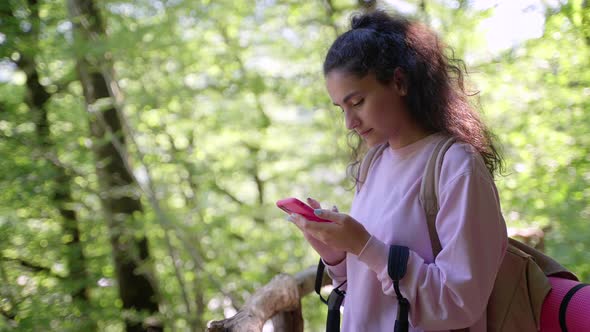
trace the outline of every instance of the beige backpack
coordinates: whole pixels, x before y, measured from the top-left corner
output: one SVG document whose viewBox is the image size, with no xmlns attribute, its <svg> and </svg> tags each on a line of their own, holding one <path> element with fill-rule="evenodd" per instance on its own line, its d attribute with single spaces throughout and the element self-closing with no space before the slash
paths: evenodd
<svg viewBox="0 0 590 332">
<path fill-rule="evenodd" d="M 554 276 L 574 280 L 578 278 L 550 257 L 510 237 L 507 251 L 497 275 L 487 308 L 487 331 L 520 332 L 539 331 L 541 310 L 545 298 L 551 289 L 547 276 Z M 442 249 L 435 225 L 436 216 L 439 208 L 437 200 L 438 186 L 438 180 L 445 153 L 456 140 L 452 137 L 446 137 L 437 144 L 424 170 L 419 199 L 426 213 L 430 238 L 435 258 Z M 366 179 L 370 166 L 388 145 L 382 144 L 372 148 L 366 153 L 359 170 L 359 180 L 357 184 L 358 191 Z M 468 327 L 457 331 L 469 331 Z"/>
</svg>

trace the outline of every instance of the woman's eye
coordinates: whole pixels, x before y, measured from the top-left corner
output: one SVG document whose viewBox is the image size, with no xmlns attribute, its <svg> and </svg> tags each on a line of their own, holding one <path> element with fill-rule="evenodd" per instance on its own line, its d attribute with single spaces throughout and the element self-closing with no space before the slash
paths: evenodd
<svg viewBox="0 0 590 332">
<path fill-rule="evenodd" d="M 364 99 L 362 99 L 358 101 L 357 102 L 352 104 L 352 106 L 357 107 L 355 106 L 360 106 L 364 101 Z"/>
</svg>

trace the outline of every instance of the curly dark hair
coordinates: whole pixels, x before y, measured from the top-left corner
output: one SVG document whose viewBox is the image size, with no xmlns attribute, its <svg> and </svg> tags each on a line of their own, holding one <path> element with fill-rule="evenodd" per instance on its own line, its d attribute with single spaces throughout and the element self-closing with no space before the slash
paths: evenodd
<svg viewBox="0 0 590 332">
<path fill-rule="evenodd" d="M 442 43 L 437 34 L 423 24 L 403 17 L 390 15 L 382 11 L 375 11 L 370 13 L 358 14 L 352 17 L 350 30 L 340 35 L 334 42 L 327 53 L 323 66 L 324 76 L 336 69 L 362 78 L 371 72 L 381 84 L 389 84 L 393 78 L 395 69 L 400 68 L 405 73 L 408 94 L 404 98 L 410 111 L 410 116 L 427 131 L 443 133 L 454 137 L 458 140 L 472 145 L 482 156 L 489 172 L 493 175 L 503 169 L 503 160 L 494 142 L 494 136 L 481 121 L 477 111 L 468 100 L 473 94 L 467 93 L 463 82 L 466 71 L 464 62 L 454 57 L 454 51 Z M 354 130 L 349 132 L 348 142 L 352 149 L 352 160 L 347 172 L 355 181 L 362 149 L 366 148 Z M 444 51 L 450 51 L 448 56 Z"/>
</svg>

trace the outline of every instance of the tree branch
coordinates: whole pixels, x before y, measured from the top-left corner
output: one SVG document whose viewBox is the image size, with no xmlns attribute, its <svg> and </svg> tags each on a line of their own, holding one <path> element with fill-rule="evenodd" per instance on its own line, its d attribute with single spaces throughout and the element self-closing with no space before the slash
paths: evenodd
<svg viewBox="0 0 590 332">
<path fill-rule="evenodd" d="M 246 205 L 246 204 L 224 188 L 220 186 L 217 182 L 218 181 L 213 180 L 212 183 L 213 186 L 215 190 L 225 195 L 238 205 L 242 206 Z"/>
<path fill-rule="evenodd" d="M 18 263 L 21 266 L 31 270 L 34 272 L 41 272 L 46 273 L 53 277 L 60 279 L 64 279 L 64 277 L 59 275 L 55 274 L 50 268 L 33 263 L 30 262 L 20 258 L 14 258 L 3 256 L 1 256 L 1 259 L 5 261 L 10 261 Z"/>
<path fill-rule="evenodd" d="M 9 312 L 2 310 L 1 309 L 0 314 L 3 316 L 8 320 L 12 322 L 14 322 L 15 318 L 16 318 L 16 314 L 13 313 L 15 312 Z"/>
</svg>

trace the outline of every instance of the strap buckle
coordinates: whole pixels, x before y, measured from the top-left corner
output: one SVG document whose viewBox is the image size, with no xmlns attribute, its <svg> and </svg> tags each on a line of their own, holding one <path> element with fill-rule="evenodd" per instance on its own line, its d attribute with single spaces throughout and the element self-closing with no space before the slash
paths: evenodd
<svg viewBox="0 0 590 332">
<path fill-rule="evenodd" d="M 344 299 L 346 292 L 339 289 L 348 281 L 346 280 L 332 290 L 332 291 L 326 300 L 322 295 L 320 291 L 322 286 L 323 276 L 325 268 L 325 265 L 320 257 L 316 274 L 315 285 L 314 287 L 315 291 L 319 296 L 322 302 L 327 305 L 331 309 L 331 302 L 333 307 L 338 302 L 338 310 Z"/>
</svg>

